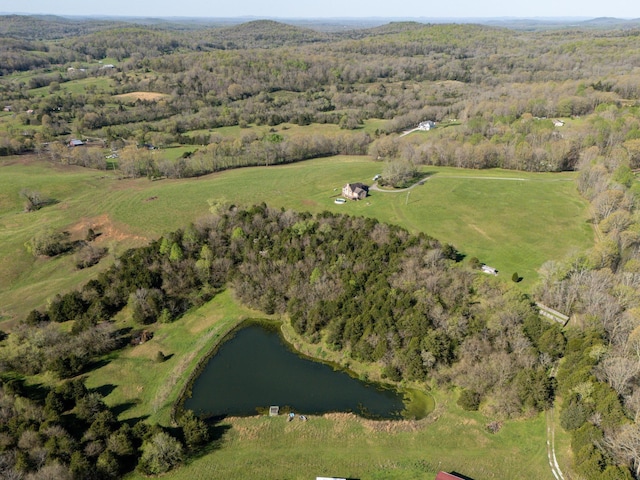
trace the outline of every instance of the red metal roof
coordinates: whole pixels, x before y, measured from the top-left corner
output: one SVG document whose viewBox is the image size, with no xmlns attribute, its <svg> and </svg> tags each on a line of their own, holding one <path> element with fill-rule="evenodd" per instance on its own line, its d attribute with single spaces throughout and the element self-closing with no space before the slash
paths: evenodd
<svg viewBox="0 0 640 480">
<path fill-rule="evenodd" d="M 435 480 L 464 480 L 460 477 L 456 476 L 456 475 L 440 471 L 436 476 Z"/>
</svg>

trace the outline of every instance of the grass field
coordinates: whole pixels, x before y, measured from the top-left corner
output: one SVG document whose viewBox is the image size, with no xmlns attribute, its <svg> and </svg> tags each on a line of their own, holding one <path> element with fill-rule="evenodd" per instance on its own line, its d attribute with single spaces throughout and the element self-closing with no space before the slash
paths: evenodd
<svg viewBox="0 0 640 480">
<path fill-rule="evenodd" d="M 586 204 L 577 194 L 571 173 L 553 174 L 535 174 L 497 170 L 483 171 L 443 168 L 425 168 L 431 178 L 408 193 L 372 193 L 365 201 L 336 205 L 333 201 L 344 183 L 357 181 L 368 182 L 383 166 L 365 157 L 334 157 L 281 166 L 248 168 L 228 171 L 193 179 L 150 181 L 146 179 L 119 180 L 111 173 L 74 167 L 54 165 L 25 156 L 5 158 L 0 165 L 0 263 L 4 266 L 0 281 L 0 315 L 10 318 L 21 317 L 59 291 L 70 289 L 94 275 L 108 264 L 109 258 L 87 271 L 75 271 L 71 255 L 50 259 L 30 257 L 23 244 L 45 227 L 67 230 L 80 238 L 89 226 L 102 233 L 97 242 L 116 253 L 180 227 L 208 213 L 209 200 L 246 204 L 265 202 L 271 206 L 316 212 L 327 210 L 355 215 L 375 217 L 382 221 L 401 225 L 413 232 L 421 231 L 454 245 L 467 257 L 476 257 L 499 270 L 509 279 L 515 270 L 523 277 L 522 287 L 528 290 L 536 280 L 536 268 L 549 259 L 561 259 L 570 252 L 589 248 L 594 237 L 587 221 Z M 19 193 L 23 188 L 37 190 L 59 202 L 37 212 L 25 213 Z"/>
<path fill-rule="evenodd" d="M 546 457 L 546 426 L 543 414 L 531 420 L 507 422 L 497 434 L 489 434 L 486 428 L 488 419 L 479 414 L 461 411 L 453 402 L 453 396 L 443 395 L 438 398 L 440 407 L 434 415 L 421 421 L 373 421 L 361 419 L 349 414 L 328 414 L 321 417 L 311 416 L 307 422 L 286 422 L 283 417 L 228 418 L 215 427 L 219 440 L 211 445 L 209 452 L 164 477 L 171 480 L 238 479 L 312 479 L 318 476 L 336 476 L 340 478 L 418 480 L 433 478 L 438 470 L 454 471 L 471 476 L 476 480 L 491 479 L 534 478 L 538 480 L 553 479 Z M 133 473 L 129 478 L 145 478 Z"/>
<path fill-rule="evenodd" d="M 373 119 L 365 120 L 361 128 L 352 131 L 340 129 L 339 125 L 331 124 L 314 124 L 301 126 L 296 124 L 288 123 L 284 123 L 274 127 L 266 125 L 253 125 L 249 128 L 242 128 L 238 126 L 232 126 L 190 131 L 186 134 L 191 136 L 198 135 L 207 135 L 216 134 L 224 137 L 239 138 L 250 133 L 255 134 L 259 137 L 264 134 L 276 132 L 288 138 L 294 138 L 298 136 L 309 135 L 323 135 L 328 137 L 340 135 L 364 132 L 373 135 L 376 130 L 382 128 L 387 122 L 387 120 Z"/>
</svg>

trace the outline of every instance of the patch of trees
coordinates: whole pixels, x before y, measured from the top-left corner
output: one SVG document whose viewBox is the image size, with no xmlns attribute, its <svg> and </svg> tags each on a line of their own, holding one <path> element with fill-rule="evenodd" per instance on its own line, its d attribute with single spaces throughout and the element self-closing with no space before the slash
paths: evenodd
<svg viewBox="0 0 640 480">
<path fill-rule="evenodd" d="M 542 281 L 536 294 L 543 302 L 572 317 L 573 328 L 568 331 L 567 353 L 558 370 L 558 387 L 563 399 L 560 423 L 571 432 L 576 471 L 588 478 L 628 478 L 627 467 L 637 479 L 640 472 L 639 404 L 640 392 L 640 318 L 638 314 L 640 307 L 640 228 L 637 215 L 638 183 L 631 169 L 636 168 L 632 123 L 627 123 L 630 113 L 628 109 L 609 106 L 591 120 L 602 129 L 602 139 L 581 153 L 578 166 L 580 173 L 577 183 L 578 188 L 591 205 L 591 218 L 598 240 L 590 251 L 575 254 L 563 261 L 549 262 L 542 267 Z M 621 144 L 617 141 L 606 141 L 613 136 L 630 139 Z M 625 466 L 624 474 L 619 471 L 620 466 Z"/>
<path fill-rule="evenodd" d="M 98 263 L 106 254 L 108 250 L 106 248 L 97 246 L 92 243 L 98 235 L 90 228 L 84 240 L 70 240 L 70 236 L 69 232 L 63 231 L 58 231 L 48 228 L 39 232 L 24 244 L 27 251 L 36 257 L 41 256 L 53 257 L 63 254 L 75 251 L 75 262 L 76 268 L 81 269 L 90 267 Z"/>
<path fill-rule="evenodd" d="M 35 256 L 45 256 L 52 257 L 71 251 L 73 248 L 73 244 L 68 239 L 69 235 L 68 232 L 59 232 L 51 229 L 47 229 L 38 233 L 27 242 L 25 244 L 27 251 Z"/>
<path fill-rule="evenodd" d="M 118 423 L 116 410 L 108 407 L 99 392 L 87 389 L 82 378 L 66 381 L 53 388 L 26 386 L 22 377 L 4 375 L 0 382 L 0 437 L 2 441 L 0 452 L 0 477 L 5 478 L 107 479 L 119 478 L 136 468 L 145 475 L 159 475 L 177 466 L 186 454 L 194 452 L 209 439 L 208 427 L 189 411 L 180 418 L 178 428 L 169 431 L 157 425 L 149 425 L 141 419 Z"/>
<path fill-rule="evenodd" d="M 394 380 L 425 381 L 429 379 L 474 390 L 485 409 L 499 416 L 517 416 L 528 410 L 542 410 L 552 401 L 554 388 L 547 371 L 562 353 L 562 335 L 540 320 L 527 297 L 510 292 L 509 287 L 491 282 L 456 263 L 457 250 L 424 235 L 413 236 L 401 229 L 372 220 L 325 213 L 315 215 L 274 210 L 262 204 L 248 209 L 228 208 L 185 229 L 166 236 L 143 248 L 127 251 L 115 264 L 79 290 L 54 297 L 44 312 L 30 315 L 33 331 L 56 332 L 55 322 L 75 322 L 64 343 L 51 340 L 51 352 L 60 351 L 61 362 L 55 370 L 62 376 L 76 373 L 86 367 L 77 358 L 88 360 L 122 343 L 118 341 L 99 348 L 90 341 L 101 342 L 93 333 L 127 304 L 136 323 L 173 322 L 189 309 L 210 299 L 221 288 L 230 284 L 243 302 L 267 313 L 287 314 L 295 330 L 311 342 L 322 342 L 356 360 L 378 364 L 385 377 Z M 5 361 L 17 369 L 29 367 L 29 373 L 38 373 L 52 368 L 45 358 L 57 356 L 44 350 L 32 361 L 21 366 L 14 360 L 29 351 L 30 335 L 14 333 L 6 340 Z M 75 351 L 76 342 L 88 351 L 83 356 Z"/>
<path fill-rule="evenodd" d="M 501 419 L 544 410 L 552 404 L 557 388 L 563 393 L 562 425 L 574 433 L 574 442 L 588 472 L 628 472 L 638 461 L 627 453 L 636 409 L 638 361 L 633 317 L 638 301 L 633 275 L 620 275 L 621 284 L 611 282 L 617 272 L 587 269 L 576 260 L 556 271 L 569 277 L 545 276 L 545 286 L 539 294 L 542 300 L 562 311 L 555 299 L 567 300 L 574 291 L 573 312 L 584 307 L 583 328 L 567 331 L 540 318 L 531 300 L 511 285 L 479 274 L 457 262 L 457 250 L 425 235 L 411 235 L 404 230 L 369 219 L 348 217 L 327 212 L 316 215 L 271 209 L 263 204 L 246 209 L 222 207 L 218 213 L 121 256 L 113 265 L 79 290 L 56 296 L 43 312 L 33 311 L 25 323 L 1 342 L 0 357 L 4 370 L 30 374 L 52 371 L 63 379 L 85 371 L 102 354 L 130 343 L 125 334 L 111 330 L 109 320 L 126 305 L 138 324 L 176 321 L 184 312 L 210 299 L 220 289 L 230 285 L 243 302 L 266 313 L 286 315 L 296 332 L 312 343 L 321 343 L 355 360 L 376 364 L 384 377 L 392 381 L 429 381 L 462 387 L 461 405 Z M 159 436 L 154 448 L 148 445 L 139 464 L 150 474 L 168 467 L 151 454 L 170 447 L 177 462 L 181 455 L 175 441 Z M 55 323 L 73 321 L 73 327 L 61 331 Z M 551 373 L 560 362 L 555 380 Z M 581 279 L 577 288 L 570 283 Z"/>
<path fill-rule="evenodd" d="M 182 178 L 199 176 L 218 171 L 251 166 L 266 166 L 290 163 L 313 158 L 340 154 L 351 155 L 364 155 L 371 140 L 368 134 L 326 136 L 320 135 L 298 136 L 288 139 L 277 133 L 269 133 L 260 137 L 253 133 L 248 133 L 240 139 L 230 139 L 217 136 L 210 136 L 208 145 L 176 160 L 157 159 L 152 151 L 134 146 L 125 147 L 119 152 L 118 169 L 124 177 L 155 177 Z M 67 150 L 57 157 L 64 161 L 70 162 L 74 159 Z M 52 149 L 50 154 L 55 155 L 59 149 Z"/>
<path fill-rule="evenodd" d="M 55 199 L 50 198 L 40 192 L 36 190 L 23 189 L 20 191 L 20 195 L 25 201 L 24 206 L 25 212 L 30 212 L 38 210 L 49 205 L 57 203 Z"/>
</svg>

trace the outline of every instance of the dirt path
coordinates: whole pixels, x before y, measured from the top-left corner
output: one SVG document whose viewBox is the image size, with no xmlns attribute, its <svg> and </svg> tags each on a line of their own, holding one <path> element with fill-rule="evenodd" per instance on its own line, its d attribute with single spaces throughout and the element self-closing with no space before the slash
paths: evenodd
<svg viewBox="0 0 640 480">
<path fill-rule="evenodd" d="M 429 178 L 425 178 L 420 180 L 412 185 L 406 188 L 389 190 L 378 187 L 378 183 L 376 181 L 370 188 L 370 190 L 386 193 L 400 193 L 409 191 L 419 185 L 423 185 Z"/>
<path fill-rule="evenodd" d="M 549 463 L 553 474 L 556 480 L 565 480 L 565 476 L 563 474 L 557 461 L 555 449 L 555 434 L 554 411 L 553 407 L 548 411 L 546 412 L 547 434 L 547 451 Z"/>
</svg>

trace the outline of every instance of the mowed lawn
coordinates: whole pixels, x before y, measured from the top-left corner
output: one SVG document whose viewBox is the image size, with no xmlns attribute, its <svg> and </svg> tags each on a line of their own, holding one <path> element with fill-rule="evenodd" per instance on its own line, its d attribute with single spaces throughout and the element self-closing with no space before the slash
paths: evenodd
<svg viewBox="0 0 640 480">
<path fill-rule="evenodd" d="M 247 205 L 264 202 L 273 207 L 318 212 L 325 210 L 370 217 L 403 226 L 413 232 L 421 231 L 453 245 L 467 258 L 474 257 L 498 269 L 507 281 L 516 270 L 523 279 L 522 288 L 529 289 L 536 281 L 536 270 L 547 260 L 563 258 L 572 252 L 588 248 L 593 243 L 593 233 L 587 221 L 587 203 L 577 195 L 573 173 L 543 174 L 490 170 L 485 171 L 424 167 L 430 178 L 409 192 L 395 193 L 372 192 L 366 200 L 337 206 L 334 202 L 345 182 L 370 182 L 384 166 L 365 157 L 338 156 L 286 165 L 237 169 L 192 179 L 150 181 L 146 179 L 118 180 L 113 173 L 51 164 L 15 156 L 0 163 L 0 262 L 3 272 L 0 281 L 0 315 L 6 318 L 16 318 L 41 305 L 57 292 L 72 288 L 90 278 L 112 261 L 112 255 L 89 270 L 75 271 L 71 254 L 52 259 L 30 257 L 23 244 L 44 228 L 70 231 L 75 238 L 81 238 L 90 226 L 102 234 L 96 242 L 117 254 L 126 247 L 139 245 L 208 214 L 211 201 Z M 19 193 L 23 188 L 37 190 L 59 202 L 37 212 L 25 213 Z"/>
</svg>

